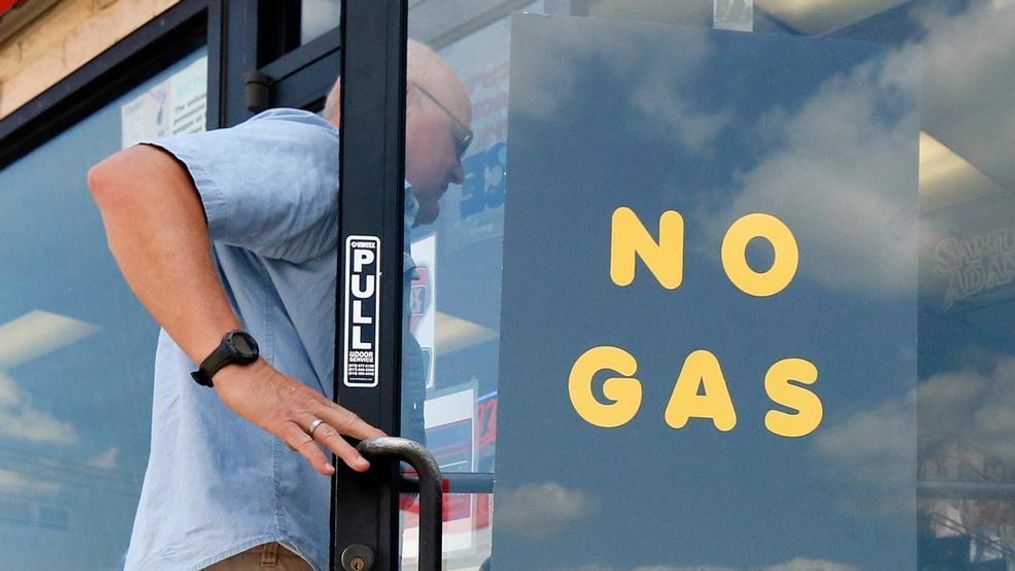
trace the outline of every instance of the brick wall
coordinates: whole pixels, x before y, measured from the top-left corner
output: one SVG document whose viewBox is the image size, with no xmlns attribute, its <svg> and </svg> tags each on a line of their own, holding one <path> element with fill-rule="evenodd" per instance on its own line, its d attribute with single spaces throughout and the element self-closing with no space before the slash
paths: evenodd
<svg viewBox="0 0 1015 571">
<path fill-rule="evenodd" d="M 127 35 L 180 0 L 62 0 L 0 45 L 0 118 L 5 117 Z"/>
</svg>

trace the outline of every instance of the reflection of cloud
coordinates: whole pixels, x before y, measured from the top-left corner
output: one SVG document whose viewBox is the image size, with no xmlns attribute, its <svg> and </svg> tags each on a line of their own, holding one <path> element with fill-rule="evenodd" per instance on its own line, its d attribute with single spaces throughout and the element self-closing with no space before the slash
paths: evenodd
<svg viewBox="0 0 1015 571">
<path fill-rule="evenodd" d="M 302 41 L 306 42 L 323 34 L 338 25 L 341 17 L 341 2 L 337 0 L 303 0 L 301 20 L 302 26 L 301 36 Z"/>
<path fill-rule="evenodd" d="M 556 482 L 537 484 L 528 484 L 515 489 L 497 489 L 497 508 L 498 524 L 504 529 L 517 534 L 534 537 L 549 537 L 564 531 L 569 525 L 586 517 L 594 510 L 594 502 L 583 491 L 567 489 Z"/>
<path fill-rule="evenodd" d="M 19 472 L 4 469 L 0 469 L 0 494 L 4 494 L 20 496 L 24 495 L 41 496 L 52 496 L 59 492 L 62 488 L 61 483 L 30 478 Z"/>
<path fill-rule="evenodd" d="M 78 439 L 72 423 L 62 421 L 51 414 L 37 409 L 32 405 L 29 395 L 19 387 L 12 378 L 0 371 L 0 435 L 34 442 L 58 444 L 72 444 Z"/>
<path fill-rule="evenodd" d="M 859 571 L 858 567 L 817 559 L 796 558 L 787 562 L 769 566 L 752 568 L 758 571 Z M 642 566 L 626 569 L 594 564 L 568 569 L 558 569 L 554 571 L 735 571 L 730 567 L 702 565 L 676 566 L 672 565 Z"/>
<path fill-rule="evenodd" d="M 916 443 L 916 391 L 911 391 L 907 396 L 887 401 L 869 410 L 858 412 L 839 422 L 834 422 L 817 433 L 813 441 L 813 448 L 831 470 L 843 483 L 841 505 L 845 511 L 862 515 L 899 515 L 909 518 L 915 509 Z"/>
<path fill-rule="evenodd" d="M 1011 160 L 1011 144 L 1015 130 L 1015 72 L 1015 2 L 970 2 L 965 10 L 956 13 L 945 3 L 919 11 L 919 18 L 928 35 L 922 45 L 925 67 L 925 111 L 932 134 L 976 164 L 990 177 L 1006 186 L 1015 183 L 1015 175 Z"/>
<path fill-rule="evenodd" d="M 118 461 L 119 449 L 115 447 L 111 447 L 104 451 L 94 456 L 87 461 L 87 465 L 90 467 L 105 470 L 112 470 L 116 468 Z"/>
<path fill-rule="evenodd" d="M 652 128 L 658 132 L 667 134 L 686 149 L 693 152 L 706 152 L 720 132 L 730 121 L 730 115 L 726 113 L 716 113 L 712 114 L 696 111 L 686 99 L 679 96 L 681 78 L 686 77 L 686 72 L 676 76 L 659 52 L 654 52 L 655 56 L 647 59 L 648 68 L 643 76 L 636 78 L 630 97 L 631 104 L 651 121 Z"/>
<path fill-rule="evenodd" d="M 764 571 L 859 571 L 859 568 L 849 565 L 841 564 L 823 560 L 818 560 L 798 558 L 788 562 L 763 568 Z"/>
<path fill-rule="evenodd" d="M 667 565 L 647 566 L 641 566 L 633 568 L 619 568 L 595 564 L 591 564 L 573 568 L 558 568 L 553 571 L 736 571 L 728 567 L 724 567 L 704 565 L 682 566 Z"/>
<path fill-rule="evenodd" d="M 808 101 L 790 111 L 779 109 L 762 118 L 760 129 L 770 149 L 751 170 L 738 175 L 739 195 L 725 211 L 707 216 L 706 227 L 724 228 L 733 220 L 749 212 L 760 211 L 775 214 L 792 229 L 801 246 L 799 273 L 833 290 L 895 297 L 916 291 L 916 192 L 918 115 L 915 100 L 920 72 L 911 50 L 901 50 L 881 60 L 867 62 L 826 81 Z M 828 219 L 834 212 L 835 222 Z"/>
<path fill-rule="evenodd" d="M 0 326 L 0 369 L 9 369 L 48 353 L 73 343 L 98 331 L 99 327 L 95 325 L 64 316 L 43 311 L 35 310 Z"/>
<path fill-rule="evenodd" d="M 928 461 L 942 461 L 954 443 L 970 458 L 976 453 L 993 457 L 1008 465 L 1015 460 L 1015 356 L 1003 355 L 961 370 L 935 374 L 924 380 L 906 396 L 886 402 L 870 410 L 857 413 L 816 433 L 813 446 L 815 450 L 846 485 L 843 489 L 851 503 L 844 506 L 851 511 L 873 510 L 881 515 L 896 512 L 908 517 L 912 514 L 917 453 L 922 464 Z M 950 470 L 946 462 L 927 475 L 932 478 L 958 478 L 960 473 Z"/>
<path fill-rule="evenodd" d="M 692 152 L 705 152 L 731 119 L 729 113 L 705 111 L 695 106 L 685 95 L 686 85 L 701 63 L 708 60 L 708 36 L 702 32 L 683 31 L 681 49 L 675 51 L 671 43 L 662 44 L 648 37 L 625 36 L 630 42 L 604 42 L 598 34 L 590 33 L 587 26 L 576 26 L 567 21 L 557 21 L 554 26 L 554 34 L 546 39 L 548 57 L 533 58 L 525 67 L 526 79 L 533 82 L 518 93 L 528 96 L 524 100 L 512 93 L 513 103 L 521 114 L 539 120 L 550 121 L 558 117 L 580 97 L 589 95 L 578 93 L 579 75 L 601 70 L 596 64 L 604 65 L 614 81 L 627 86 L 628 107 L 641 119 L 635 129 L 643 135 L 655 135 L 673 139 L 678 144 Z"/>
<path fill-rule="evenodd" d="M 918 409 L 920 421 L 919 442 L 920 452 L 929 456 L 942 444 L 957 443 L 961 447 L 997 457 L 1006 463 L 1015 462 L 1015 357 L 1004 355 L 977 369 L 971 367 L 957 371 L 935 374 L 920 384 Z"/>
</svg>

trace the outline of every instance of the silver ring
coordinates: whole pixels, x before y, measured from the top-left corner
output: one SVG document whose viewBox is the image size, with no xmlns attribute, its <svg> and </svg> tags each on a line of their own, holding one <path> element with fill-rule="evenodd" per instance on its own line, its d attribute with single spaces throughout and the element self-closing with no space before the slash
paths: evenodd
<svg viewBox="0 0 1015 571">
<path fill-rule="evenodd" d="M 322 419 L 315 419 L 310 425 L 308 430 L 308 434 L 312 439 L 315 432 L 324 422 Z"/>
</svg>

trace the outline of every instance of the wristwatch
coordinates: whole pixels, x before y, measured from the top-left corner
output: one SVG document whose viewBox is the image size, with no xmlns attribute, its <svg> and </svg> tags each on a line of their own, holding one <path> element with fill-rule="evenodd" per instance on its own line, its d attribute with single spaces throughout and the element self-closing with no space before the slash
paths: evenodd
<svg viewBox="0 0 1015 571">
<path fill-rule="evenodd" d="M 240 330 L 234 330 L 225 334 L 220 344 L 201 364 L 198 370 L 191 373 L 192 378 L 200 385 L 208 387 L 213 387 L 212 376 L 226 366 L 232 364 L 247 365 L 257 361 L 259 354 L 259 348 L 255 339 L 249 334 Z"/>
</svg>

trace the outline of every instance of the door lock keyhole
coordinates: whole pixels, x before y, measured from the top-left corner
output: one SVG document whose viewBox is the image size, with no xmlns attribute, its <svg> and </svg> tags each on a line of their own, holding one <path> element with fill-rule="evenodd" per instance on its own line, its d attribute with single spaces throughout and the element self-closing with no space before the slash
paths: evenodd
<svg viewBox="0 0 1015 571">
<path fill-rule="evenodd" d="M 341 562 L 343 571 L 371 571 L 374 563 L 374 551 L 365 545 L 357 544 L 348 546 L 344 549 L 341 555 Z"/>
</svg>

